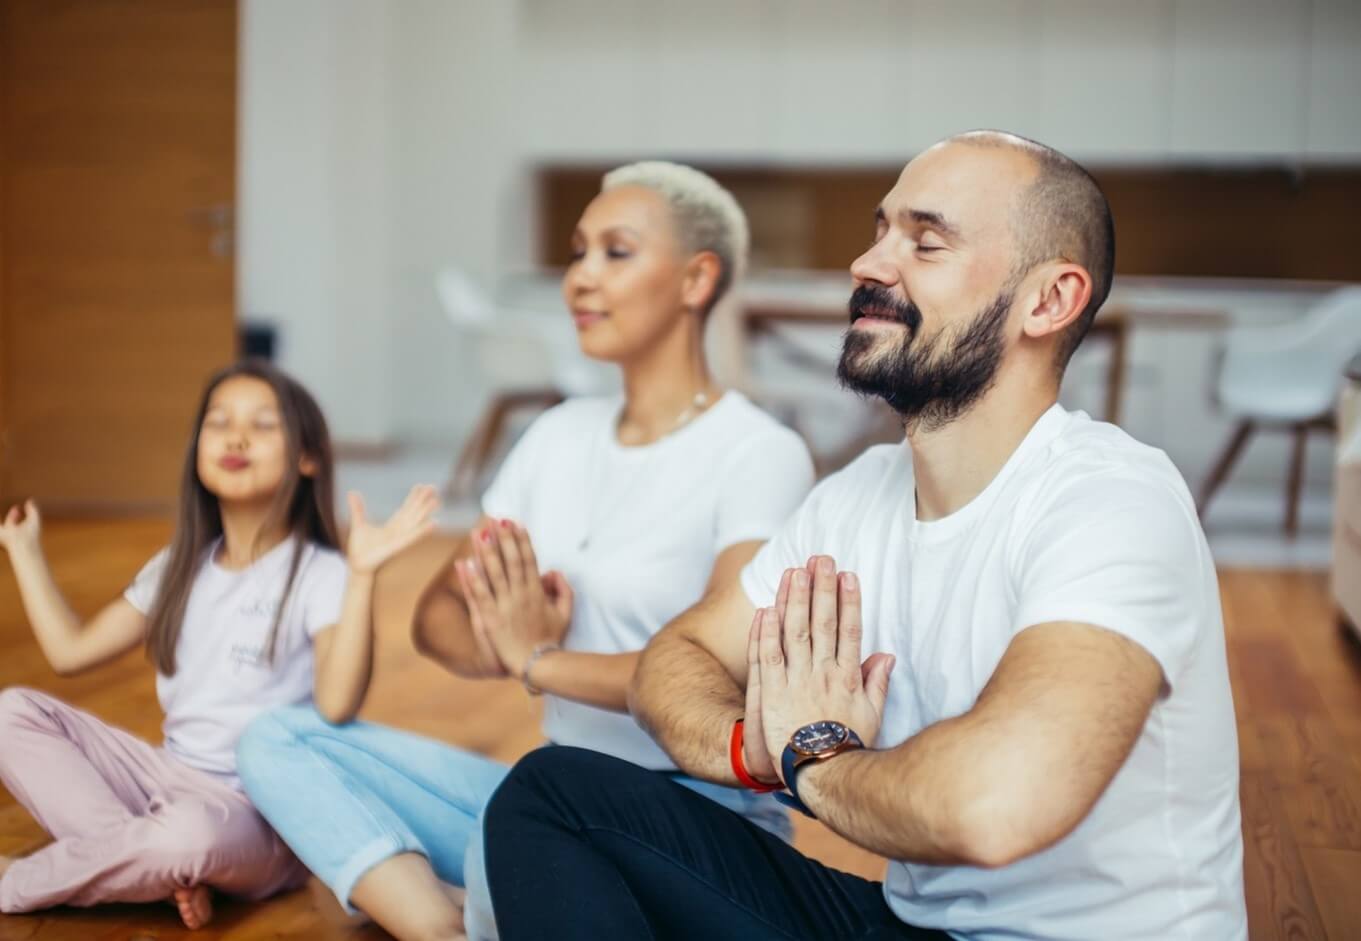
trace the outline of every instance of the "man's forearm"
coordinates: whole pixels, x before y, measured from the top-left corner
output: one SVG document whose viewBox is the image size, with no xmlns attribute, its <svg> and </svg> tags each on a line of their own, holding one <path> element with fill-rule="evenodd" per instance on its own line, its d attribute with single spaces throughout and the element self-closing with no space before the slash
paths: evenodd
<svg viewBox="0 0 1361 941">
<path fill-rule="evenodd" d="M 796 777 L 800 798 L 824 824 L 857 845 L 892 859 L 935 865 L 988 865 L 970 821 L 979 818 L 981 791 L 969 777 L 988 774 L 978 756 L 961 764 L 956 762 L 961 719 L 951 719 L 931 727 L 893 750 L 854 750 L 803 767 Z"/>
<path fill-rule="evenodd" d="M 744 693 L 716 657 L 676 631 L 658 635 L 644 651 L 630 690 L 630 709 L 637 721 L 646 729 L 682 770 L 693 776 L 730 786 L 738 786 L 729 761 L 729 742 L 734 722 L 744 714 Z"/>
</svg>

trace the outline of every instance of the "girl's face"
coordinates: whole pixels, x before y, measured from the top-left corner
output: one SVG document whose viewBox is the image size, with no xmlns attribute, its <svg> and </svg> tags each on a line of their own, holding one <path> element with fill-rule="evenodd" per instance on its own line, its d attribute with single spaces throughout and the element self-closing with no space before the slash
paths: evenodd
<svg viewBox="0 0 1361 941">
<path fill-rule="evenodd" d="M 234 376 L 223 381 L 212 391 L 199 431 L 196 462 L 198 476 L 204 487 L 224 504 L 250 505 L 267 504 L 282 487 L 288 468 L 288 445 L 284 423 L 275 393 L 267 382 L 251 376 Z"/>
<path fill-rule="evenodd" d="M 648 349 L 683 317 L 693 280 L 675 233 L 669 208 L 661 195 L 641 186 L 624 186 L 600 194 L 588 205 L 572 236 L 571 259 L 562 284 L 563 295 L 575 323 L 581 350 L 593 359 L 623 363 Z"/>
</svg>

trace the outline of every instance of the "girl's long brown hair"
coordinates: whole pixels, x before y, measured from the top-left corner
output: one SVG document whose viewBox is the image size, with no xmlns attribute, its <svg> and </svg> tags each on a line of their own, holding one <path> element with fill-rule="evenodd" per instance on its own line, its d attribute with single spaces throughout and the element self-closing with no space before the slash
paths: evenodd
<svg viewBox="0 0 1361 941">
<path fill-rule="evenodd" d="M 333 455 L 325 419 L 315 400 L 300 384 L 267 362 L 247 358 L 212 375 L 203 392 L 184 459 L 177 524 L 150 615 L 146 644 L 148 656 L 164 676 L 176 673 L 176 649 L 192 586 L 210 545 L 224 532 L 217 498 L 205 488 L 197 473 L 197 454 L 202 423 L 214 390 L 227 379 L 243 376 L 259 379 L 271 386 L 278 403 L 285 434 L 287 456 L 284 480 L 275 498 L 263 533 L 275 531 L 277 522 L 285 522 L 294 546 L 287 579 L 265 650 L 272 665 L 280 623 L 308 541 L 332 549 L 340 546 L 334 508 Z M 316 466 L 312 476 L 302 475 L 299 464 L 305 457 Z"/>
</svg>

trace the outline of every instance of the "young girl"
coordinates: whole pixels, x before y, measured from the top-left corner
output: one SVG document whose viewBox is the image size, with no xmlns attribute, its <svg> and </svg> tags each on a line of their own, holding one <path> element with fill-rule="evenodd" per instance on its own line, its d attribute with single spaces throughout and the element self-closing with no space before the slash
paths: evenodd
<svg viewBox="0 0 1361 941">
<path fill-rule="evenodd" d="M 0 693 L 0 780 L 55 841 L 21 860 L 0 857 L 0 912 L 19 913 L 55 906 L 173 899 L 187 928 L 199 928 L 211 918 L 211 889 L 256 900 L 303 882 L 307 873 L 245 797 L 236 776 L 235 743 L 250 720 L 270 708 L 309 701 L 316 658 L 316 698 L 323 711 L 350 709 L 324 682 L 329 672 L 367 670 L 374 574 L 384 562 L 428 532 L 438 500 L 432 487 L 416 487 L 388 524 L 370 524 L 358 495 L 350 494 L 352 518 L 346 557 L 337 552 L 331 448 L 323 415 L 311 396 L 289 377 L 263 363 L 243 362 L 215 374 L 205 389 L 185 459 L 178 520 L 172 543 L 148 562 L 125 593 L 83 626 L 63 599 L 41 551 L 39 513 L 31 501 L 0 519 L 0 544 L 7 549 L 37 641 L 56 672 L 68 676 L 106 662 L 142 643 L 158 669 L 157 693 L 165 713 L 164 746 L 157 748 L 41 692 L 13 687 Z"/>
</svg>

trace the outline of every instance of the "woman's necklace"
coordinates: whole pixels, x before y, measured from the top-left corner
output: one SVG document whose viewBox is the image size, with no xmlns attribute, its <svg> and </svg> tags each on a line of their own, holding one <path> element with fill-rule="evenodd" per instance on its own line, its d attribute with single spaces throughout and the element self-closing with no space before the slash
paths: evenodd
<svg viewBox="0 0 1361 941">
<path fill-rule="evenodd" d="M 586 527 L 578 546 L 579 552 L 586 553 L 604 525 L 613 521 L 621 506 L 627 505 L 627 498 L 632 496 L 639 480 L 648 477 L 655 454 L 649 455 L 648 461 L 633 471 L 628 486 L 617 497 L 602 518 L 596 518 L 601 489 L 600 483 L 611 438 L 615 433 L 614 423 L 610 424 L 604 436 L 597 436 L 593 450 L 591 464 L 592 472 L 587 481 L 587 488 L 590 495 L 586 520 Z M 680 413 L 666 432 L 646 446 L 655 446 L 690 423 L 707 409 L 710 404 L 708 393 L 702 390 L 697 392 L 685 410 Z"/>
</svg>

